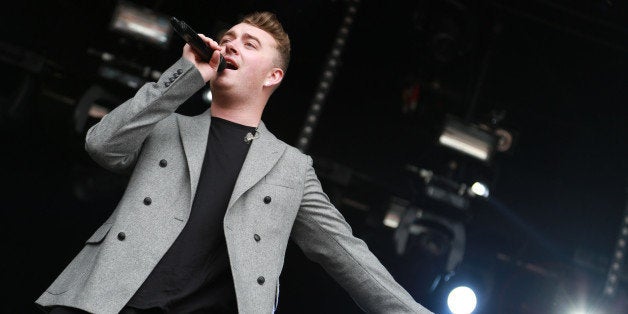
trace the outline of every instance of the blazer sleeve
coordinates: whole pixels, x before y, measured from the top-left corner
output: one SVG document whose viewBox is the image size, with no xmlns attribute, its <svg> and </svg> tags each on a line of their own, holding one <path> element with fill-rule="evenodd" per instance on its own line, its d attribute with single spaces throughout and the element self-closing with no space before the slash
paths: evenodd
<svg viewBox="0 0 628 314">
<path fill-rule="evenodd" d="M 158 122 L 173 114 L 178 107 L 202 87 L 205 83 L 200 73 L 192 63 L 185 58 L 181 58 L 164 72 L 157 82 L 147 83 L 140 88 L 134 96 L 114 109 L 88 130 L 86 137 L 85 149 L 93 160 L 105 168 L 117 172 L 124 172 L 134 165 L 144 141 Z"/>
<path fill-rule="evenodd" d="M 308 162 L 304 186 L 303 198 L 294 225 L 291 236 L 307 257 L 321 265 L 351 296 L 361 309 L 369 313 L 433 313 L 416 302 L 406 290 L 399 285 L 374 255 L 369 250 L 365 242 L 353 236 L 351 229 L 340 212 L 332 205 L 324 192 L 312 166 L 312 159 L 308 156 Z"/>
</svg>

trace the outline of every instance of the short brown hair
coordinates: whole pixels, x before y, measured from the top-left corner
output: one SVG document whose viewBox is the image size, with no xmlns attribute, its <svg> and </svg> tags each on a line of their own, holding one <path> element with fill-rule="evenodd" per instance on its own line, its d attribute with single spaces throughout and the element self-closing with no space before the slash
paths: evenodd
<svg viewBox="0 0 628 314">
<path fill-rule="evenodd" d="M 274 13 L 268 12 L 255 12 L 245 15 L 240 21 L 241 23 L 245 23 L 256 27 L 267 32 L 274 38 L 277 43 L 277 48 L 280 58 L 278 66 L 282 68 L 286 72 L 290 59 L 290 40 L 288 35 Z"/>
</svg>

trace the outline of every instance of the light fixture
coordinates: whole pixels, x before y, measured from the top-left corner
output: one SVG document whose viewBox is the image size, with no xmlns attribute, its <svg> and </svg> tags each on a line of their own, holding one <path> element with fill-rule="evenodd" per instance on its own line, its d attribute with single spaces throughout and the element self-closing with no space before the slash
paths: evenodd
<svg viewBox="0 0 628 314">
<path fill-rule="evenodd" d="M 466 231 L 463 223 L 419 208 L 412 205 L 410 201 L 396 197 L 392 197 L 390 201 L 388 209 L 383 220 L 383 224 L 389 228 L 396 229 L 394 233 L 395 250 L 398 255 L 404 255 L 408 246 L 408 242 L 411 237 L 415 239 L 416 244 L 427 253 L 433 256 L 441 256 L 446 255 L 444 271 L 447 274 L 453 274 L 463 260 L 466 243 Z"/>
<path fill-rule="evenodd" d="M 488 187 L 484 184 L 480 182 L 474 182 L 471 186 L 469 190 L 469 193 L 474 196 L 480 196 L 486 198 L 489 196 L 489 191 Z"/>
<path fill-rule="evenodd" d="M 452 116 L 447 116 L 443 130 L 438 140 L 439 144 L 454 150 L 485 162 L 489 162 L 496 149 L 497 141 L 497 137 L 490 132 L 472 124 L 466 123 Z"/>
<path fill-rule="evenodd" d="M 447 304 L 450 311 L 454 314 L 468 314 L 472 313 L 475 309 L 477 305 L 477 298 L 475 292 L 471 288 L 464 286 L 460 286 L 451 290 L 448 296 L 447 300 Z"/>
<path fill-rule="evenodd" d="M 615 297 L 617 293 L 620 276 L 625 262 L 625 258 L 628 253 L 628 187 L 626 190 L 627 197 L 627 201 L 625 206 L 623 219 L 620 225 L 620 230 L 616 241 L 614 253 L 612 255 L 609 269 L 607 273 L 606 281 L 604 286 L 603 293 L 605 297 Z"/>
<path fill-rule="evenodd" d="M 133 39 L 149 43 L 163 49 L 167 49 L 172 38 L 173 30 L 169 22 L 169 16 L 152 10 L 146 7 L 140 6 L 128 1 L 119 1 L 114 10 L 112 18 L 109 26 L 110 30 L 133 38 Z"/>
<path fill-rule="evenodd" d="M 297 140 L 296 146 L 301 152 L 305 152 L 308 148 L 311 142 L 312 137 L 317 124 L 318 117 L 321 113 L 324 102 L 334 80 L 337 69 L 343 49 L 346 43 L 346 39 L 349 35 L 360 0 L 353 0 L 348 2 L 348 8 L 342 23 L 338 31 L 331 51 L 327 58 L 327 66 L 323 70 L 314 98 L 310 105 L 306 119 L 299 136 Z"/>
<path fill-rule="evenodd" d="M 425 195 L 432 199 L 442 202 L 460 210 L 466 210 L 469 205 L 469 201 L 464 194 L 467 189 L 467 185 L 437 174 L 430 170 L 418 168 L 411 170 L 412 168 L 408 166 L 405 168 L 419 174 L 419 175 L 424 180 L 424 191 Z"/>
<path fill-rule="evenodd" d="M 406 211 L 410 204 L 410 202 L 406 200 L 396 197 L 392 197 L 387 211 L 384 218 L 383 223 L 386 226 L 394 229 L 399 227 L 400 223 L 406 212 Z"/>
</svg>

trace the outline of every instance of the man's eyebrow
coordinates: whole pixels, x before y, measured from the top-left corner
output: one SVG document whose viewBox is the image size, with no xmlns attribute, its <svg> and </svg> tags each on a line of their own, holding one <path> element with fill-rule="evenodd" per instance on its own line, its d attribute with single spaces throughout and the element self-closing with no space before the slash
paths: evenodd
<svg viewBox="0 0 628 314">
<path fill-rule="evenodd" d="M 224 37 L 229 36 L 234 37 L 235 35 L 234 31 L 230 30 L 229 31 L 223 32 L 222 33 L 220 37 L 218 38 L 222 39 Z"/>
<path fill-rule="evenodd" d="M 256 37 L 248 33 L 243 33 L 242 36 L 245 39 L 249 39 L 253 40 L 257 42 L 257 44 L 261 46 L 261 41 Z M 222 34 L 221 39 L 228 36 L 231 37 L 237 37 L 233 29 Z"/>
<path fill-rule="evenodd" d="M 256 37 L 250 34 L 246 33 L 245 33 L 241 36 L 246 39 L 250 39 L 256 41 L 257 43 L 257 44 L 261 46 L 261 41 Z"/>
</svg>

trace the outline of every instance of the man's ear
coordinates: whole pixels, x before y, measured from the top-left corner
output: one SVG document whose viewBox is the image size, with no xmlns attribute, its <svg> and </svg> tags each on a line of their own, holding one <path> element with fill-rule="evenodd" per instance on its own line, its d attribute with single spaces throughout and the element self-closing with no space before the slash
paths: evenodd
<svg viewBox="0 0 628 314">
<path fill-rule="evenodd" d="M 277 85 L 282 81 L 284 75 L 284 71 L 280 68 L 273 68 L 271 72 L 268 75 L 264 83 L 264 87 L 269 87 Z"/>
</svg>

